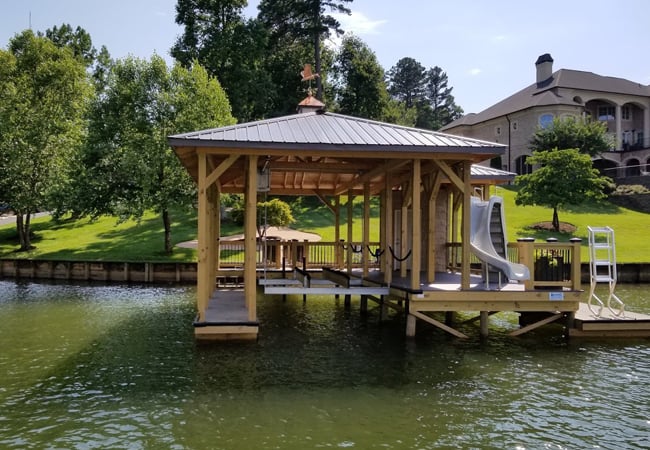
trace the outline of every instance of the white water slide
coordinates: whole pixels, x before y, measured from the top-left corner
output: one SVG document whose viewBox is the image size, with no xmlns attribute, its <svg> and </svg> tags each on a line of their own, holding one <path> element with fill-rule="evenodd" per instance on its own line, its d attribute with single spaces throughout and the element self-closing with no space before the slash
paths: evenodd
<svg viewBox="0 0 650 450">
<path fill-rule="evenodd" d="M 511 262 L 506 259 L 507 245 L 505 233 L 505 220 L 503 210 L 503 198 L 494 195 L 487 202 L 475 197 L 471 197 L 471 230 L 470 241 L 472 253 L 482 262 L 502 272 L 510 280 L 522 281 L 530 279 L 529 269 L 524 265 Z"/>
</svg>

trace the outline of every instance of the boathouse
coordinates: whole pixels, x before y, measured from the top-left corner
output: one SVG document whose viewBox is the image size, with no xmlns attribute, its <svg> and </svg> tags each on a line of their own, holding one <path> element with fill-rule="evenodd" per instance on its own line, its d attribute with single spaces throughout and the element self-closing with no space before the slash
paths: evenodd
<svg viewBox="0 0 650 450">
<path fill-rule="evenodd" d="M 260 327 L 255 309 L 259 286 L 268 294 L 289 293 L 303 294 L 360 295 L 362 303 L 375 299 L 383 306 L 402 310 L 407 316 L 406 335 L 414 336 L 417 320 L 424 320 L 458 337 L 464 334 L 436 318 L 435 312 L 480 311 L 481 333 L 487 334 L 488 315 L 498 311 L 536 312 L 544 314 L 517 332 L 525 331 L 572 314 L 580 305 L 580 243 L 501 242 L 501 256 L 489 261 L 478 259 L 471 238 L 476 232 L 472 224 L 473 195 L 487 205 L 491 185 L 511 181 L 513 174 L 477 165 L 506 151 L 500 144 L 331 113 L 310 96 L 302 102 L 297 114 L 237 125 L 170 136 L 168 141 L 198 186 L 198 255 L 196 336 L 200 339 L 255 339 Z M 267 281 L 267 264 L 272 264 L 261 250 L 256 228 L 258 194 L 316 196 L 330 209 L 336 232 L 335 242 L 317 244 L 331 246 L 330 257 L 322 259 L 311 253 L 316 247 L 284 248 L 284 255 L 294 255 L 287 270 L 275 281 Z M 225 267 L 220 239 L 220 194 L 243 193 L 245 201 L 243 256 L 240 267 Z M 352 220 L 347 220 L 347 234 L 341 227 L 341 196 L 363 196 L 362 241 L 352 242 Z M 371 197 L 380 198 L 379 242 L 370 242 L 369 213 Z M 241 275 L 243 290 L 224 289 L 218 281 L 228 274 Z M 498 208 L 484 217 L 502 223 Z M 541 260 L 557 274 L 549 279 L 547 270 L 539 270 Z M 505 274 L 510 267 L 521 269 L 519 275 Z M 352 217 L 352 202 L 348 200 L 348 217 Z"/>
</svg>

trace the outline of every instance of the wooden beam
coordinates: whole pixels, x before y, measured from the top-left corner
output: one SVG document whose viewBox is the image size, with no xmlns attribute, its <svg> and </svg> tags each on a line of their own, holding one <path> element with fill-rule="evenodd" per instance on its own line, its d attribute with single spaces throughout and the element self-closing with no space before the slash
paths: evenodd
<svg viewBox="0 0 650 450">
<path fill-rule="evenodd" d="M 459 331 L 456 330 L 448 326 L 443 323 L 436 320 L 431 317 L 417 311 L 410 311 L 409 314 L 415 317 L 425 321 L 459 338 L 468 339 L 468 336 Z"/>
<path fill-rule="evenodd" d="M 222 175 L 232 166 L 239 157 L 236 153 L 235 155 L 231 155 L 207 176 L 205 183 L 206 183 L 206 188 L 210 186 Z"/>
<path fill-rule="evenodd" d="M 552 316 L 546 318 L 537 322 L 533 323 L 514 331 L 509 334 L 511 336 L 518 336 L 532 330 L 544 325 L 555 321 L 563 317 L 563 313 L 559 313 Z"/>
<path fill-rule="evenodd" d="M 464 189 L 464 185 L 463 181 L 444 160 L 437 160 L 432 160 L 445 174 L 449 179 L 456 187 L 462 191 Z M 470 165 L 471 167 L 471 162 Z"/>
<path fill-rule="evenodd" d="M 348 191 L 356 186 L 361 184 L 385 173 L 391 171 L 395 170 L 405 165 L 409 162 L 408 160 L 396 161 L 392 160 L 374 169 L 364 173 L 362 173 L 356 178 L 350 182 L 345 184 L 341 186 L 335 190 L 335 195 L 345 193 L 343 192 Z"/>
</svg>

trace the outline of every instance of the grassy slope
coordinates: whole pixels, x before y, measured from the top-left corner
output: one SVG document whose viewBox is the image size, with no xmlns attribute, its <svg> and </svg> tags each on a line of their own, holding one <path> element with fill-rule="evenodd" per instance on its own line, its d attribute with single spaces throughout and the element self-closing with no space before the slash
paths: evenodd
<svg viewBox="0 0 650 450">
<path fill-rule="evenodd" d="M 36 237 L 34 244 L 37 248 L 29 253 L 17 253 L 15 226 L 11 225 L 0 227 L 0 258 L 31 258 L 124 261 L 195 261 L 197 251 L 190 249 L 175 248 L 173 256 L 166 256 L 162 251 L 163 245 L 162 222 L 156 215 L 149 214 L 139 223 L 132 221 L 118 224 L 116 218 L 106 217 L 93 222 L 86 219 L 56 224 L 48 218 L 36 219 L 33 226 Z M 533 237 L 541 241 L 553 235 L 563 242 L 574 236 L 583 238 L 585 250 L 582 254 L 583 260 L 587 260 L 587 226 L 611 226 L 615 231 L 618 262 L 650 262 L 650 215 L 632 211 L 607 204 L 568 211 L 560 211 L 560 220 L 575 225 L 578 229 L 571 235 L 557 234 L 526 229 L 533 223 L 552 220 L 552 211 L 546 208 L 514 206 L 515 191 L 509 188 L 497 188 L 497 194 L 504 197 L 508 240 L 513 241 L 518 237 Z M 296 209 L 295 214 L 297 221 L 293 227 L 322 235 L 324 241 L 334 241 L 333 214 L 324 206 L 315 202 L 307 202 Z M 172 235 L 173 243 L 196 239 L 196 217 L 187 213 L 176 213 L 172 215 L 174 221 Z M 371 240 L 378 241 L 379 219 L 375 217 L 370 220 Z M 355 219 L 353 240 L 361 240 L 362 220 Z M 242 230 L 224 223 L 222 234 L 227 235 Z M 361 198 L 355 199 L 355 217 L 362 217 Z M 345 224 L 347 208 L 343 204 L 341 221 Z M 347 239 L 347 229 L 344 224 L 341 237 Z M 371 210 L 372 215 L 377 215 L 378 210 L 375 205 Z"/>
<path fill-rule="evenodd" d="M 537 240 L 543 241 L 548 237 L 557 237 L 559 241 L 566 241 L 573 236 L 583 239 L 582 261 L 588 261 L 588 226 L 602 227 L 607 226 L 611 227 L 615 233 L 617 262 L 650 262 L 650 214 L 641 213 L 616 206 L 610 203 L 595 205 L 587 205 L 558 212 L 560 221 L 570 223 L 576 227 L 576 231 L 571 234 L 544 232 L 533 230 L 528 227 L 534 223 L 552 221 L 552 210 L 548 208 L 528 206 L 516 206 L 514 200 L 516 192 L 513 188 L 505 187 L 498 187 L 496 193 L 504 198 L 504 203 L 508 240 L 513 241 L 519 237 L 533 237 Z"/>
</svg>

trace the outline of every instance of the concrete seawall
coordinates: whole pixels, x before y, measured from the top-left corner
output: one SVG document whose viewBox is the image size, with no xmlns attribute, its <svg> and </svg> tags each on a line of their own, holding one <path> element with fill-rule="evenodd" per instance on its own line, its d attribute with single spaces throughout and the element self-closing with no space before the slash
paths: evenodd
<svg viewBox="0 0 650 450">
<path fill-rule="evenodd" d="M 169 262 L 113 262 L 91 261 L 58 261 L 15 259 L 1 259 L 0 264 L 0 278 L 68 280 L 101 281 L 152 283 L 196 283 L 197 264 L 192 262 L 177 263 Z"/>
<path fill-rule="evenodd" d="M 197 264 L 193 262 L 129 262 L 73 261 L 10 259 L 0 259 L 0 278 L 104 281 L 150 283 L 195 283 L 197 276 Z M 623 263 L 617 265 L 618 283 L 650 283 L 650 263 Z M 586 262 L 581 267 L 581 281 L 584 285 L 589 283 L 589 266 Z"/>
</svg>

